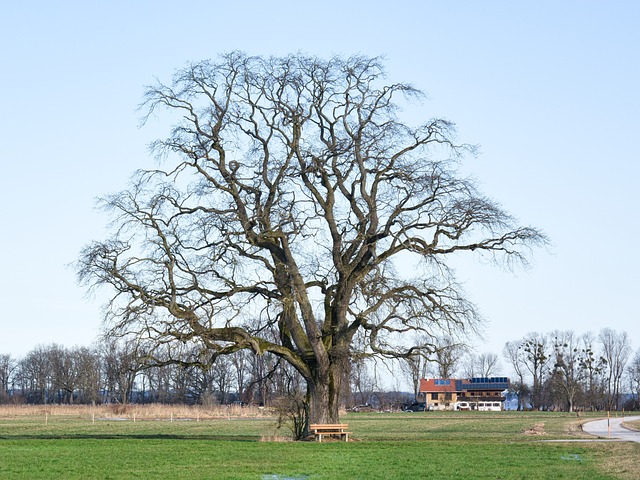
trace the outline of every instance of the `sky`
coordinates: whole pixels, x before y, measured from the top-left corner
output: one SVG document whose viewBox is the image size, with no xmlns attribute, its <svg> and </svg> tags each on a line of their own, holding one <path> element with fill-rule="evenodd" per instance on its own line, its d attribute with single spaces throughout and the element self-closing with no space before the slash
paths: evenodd
<svg viewBox="0 0 640 480">
<path fill-rule="evenodd" d="M 321 56 L 360 54 L 385 57 L 389 80 L 408 82 L 427 93 L 428 101 L 406 113 L 409 124 L 440 116 L 456 122 L 459 140 L 479 145 L 480 156 L 466 160 L 462 168 L 476 177 L 483 190 L 524 224 L 538 227 L 550 237 L 550 247 L 536 250 L 529 269 L 512 272 L 474 261 L 455 266 L 460 280 L 486 320 L 484 337 L 475 341 L 477 352 L 501 353 L 504 344 L 534 331 L 572 330 L 582 333 L 608 327 L 628 332 L 634 351 L 640 349 L 640 321 L 637 307 L 640 265 L 639 166 L 636 141 L 640 130 L 640 2 L 622 1 L 416 1 L 228 2 L 109 1 L 5 1 L 0 16 L 0 201 L 2 269 L 0 275 L 0 352 L 20 357 L 40 344 L 90 345 L 99 333 L 105 292 L 91 299 L 77 282 L 73 265 L 84 245 L 106 237 L 108 217 L 95 208 L 95 198 L 124 189 L 133 170 L 155 165 L 146 146 L 169 130 L 160 120 L 141 128 L 138 107 L 145 87 L 158 79 L 168 82 L 173 72 L 188 63 L 238 49 L 252 55 L 282 55 L 298 52 Z"/>
</svg>

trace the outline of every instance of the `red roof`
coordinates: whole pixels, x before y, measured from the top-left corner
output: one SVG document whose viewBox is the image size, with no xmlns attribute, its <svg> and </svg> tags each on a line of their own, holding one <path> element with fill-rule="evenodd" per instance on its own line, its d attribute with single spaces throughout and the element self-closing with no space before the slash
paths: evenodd
<svg viewBox="0 0 640 480">
<path fill-rule="evenodd" d="M 456 392 L 456 383 L 454 379 L 420 379 L 420 385 L 419 392 Z"/>
<path fill-rule="evenodd" d="M 428 393 L 451 392 L 465 392 L 469 393 L 478 392 L 501 392 L 509 388 L 509 379 L 506 377 L 492 377 L 488 378 L 482 377 L 476 377 L 469 379 L 438 378 L 434 379 L 420 379 L 420 386 L 419 391 Z"/>
</svg>

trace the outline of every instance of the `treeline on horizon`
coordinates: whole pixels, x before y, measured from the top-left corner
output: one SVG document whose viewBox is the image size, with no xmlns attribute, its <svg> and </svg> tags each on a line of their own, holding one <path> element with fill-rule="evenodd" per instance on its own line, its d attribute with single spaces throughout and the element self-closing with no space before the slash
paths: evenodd
<svg viewBox="0 0 640 480">
<path fill-rule="evenodd" d="M 155 347 L 152 354 L 134 341 L 122 338 L 101 340 L 91 347 L 66 347 L 55 344 L 37 346 L 19 360 L 8 354 L 0 354 L 0 403 L 57 404 L 147 403 L 212 405 L 234 403 L 266 405 L 276 405 L 280 399 L 304 396 L 305 382 L 291 366 L 268 354 L 260 356 L 241 350 L 229 355 L 207 356 L 195 347 L 182 346 L 179 355 L 172 346 Z M 627 333 L 606 328 L 596 335 L 590 332 L 579 335 L 572 331 L 532 332 L 520 339 L 506 343 L 501 356 L 511 379 L 510 394 L 517 396 L 517 409 L 572 411 L 581 410 L 640 410 L 640 349 L 634 354 Z M 394 409 L 414 400 L 420 400 L 419 378 L 486 377 L 507 375 L 498 354 L 491 352 L 477 354 L 447 337 L 438 340 L 428 355 L 417 355 L 396 362 L 395 369 L 401 373 L 393 388 L 381 388 L 380 363 L 352 360 L 344 375 L 349 376 L 341 399 L 345 408 L 366 404 L 381 409 Z M 400 377 L 414 389 L 412 393 L 402 393 Z"/>
</svg>

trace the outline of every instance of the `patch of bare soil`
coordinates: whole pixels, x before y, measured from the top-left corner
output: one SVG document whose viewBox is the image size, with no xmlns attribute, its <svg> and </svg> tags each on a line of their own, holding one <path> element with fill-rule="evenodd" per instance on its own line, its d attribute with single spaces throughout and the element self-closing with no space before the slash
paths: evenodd
<svg viewBox="0 0 640 480">
<path fill-rule="evenodd" d="M 535 423 L 532 428 L 525 430 L 524 433 L 526 435 L 536 435 L 536 436 L 540 435 L 544 435 L 546 434 L 544 430 L 544 423 Z"/>
<path fill-rule="evenodd" d="M 585 436 L 585 434 L 582 428 L 582 424 L 586 422 L 583 420 L 579 420 L 577 421 L 568 423 L 565 427 L 565 433 L 572 436 L 576 436 L 580 437 Z"/>
</svg>

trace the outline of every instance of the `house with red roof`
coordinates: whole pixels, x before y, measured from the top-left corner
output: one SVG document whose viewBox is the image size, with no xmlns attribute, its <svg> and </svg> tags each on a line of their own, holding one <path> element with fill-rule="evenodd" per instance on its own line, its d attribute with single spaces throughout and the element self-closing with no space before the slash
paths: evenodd
<svg viewBox="0 0 640 480">
<path fill-rule="evenodd" d="M 500 411 L 504 409 L 505 398 L 504 393 L 509 387 L 509 379 L 505 377 L 474 377 L 469 379 L 438 378 L 434 379 L 420 379 L 419 391 L 425 397 L 426 410 L 467 410 L 490 411 Z"/>
</svg>

